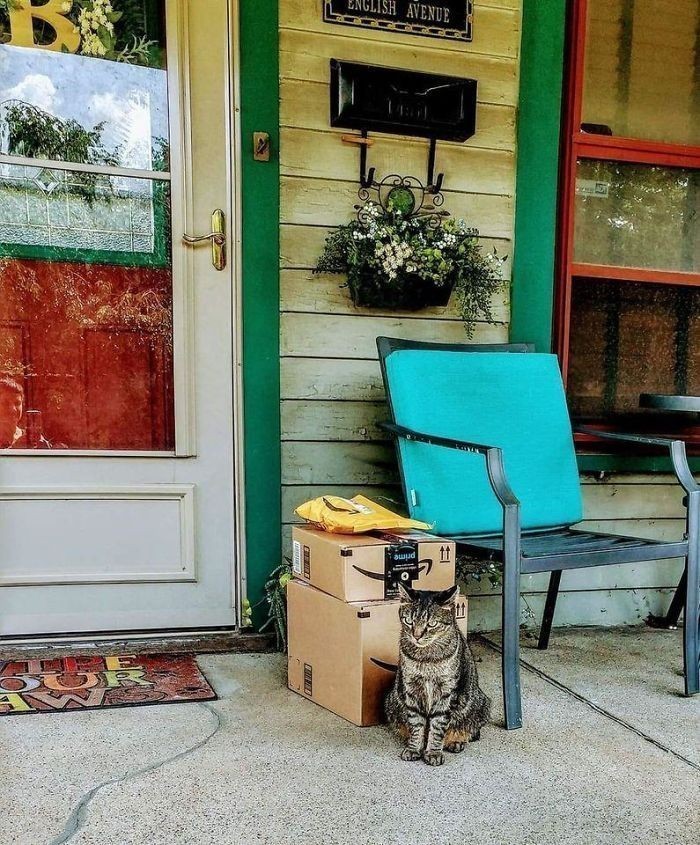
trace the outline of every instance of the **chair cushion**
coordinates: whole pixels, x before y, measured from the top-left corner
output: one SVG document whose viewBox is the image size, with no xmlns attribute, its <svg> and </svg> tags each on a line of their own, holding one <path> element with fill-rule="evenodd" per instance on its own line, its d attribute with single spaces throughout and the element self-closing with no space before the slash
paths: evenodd
<svg viewBox="0 0 700 845">
<path fill-rule="evenodd" d="M 524 530 L 571 525 L 582 518 L 581 492 L 570 422 L 558 362 L 554 355 L 530 353 L 469 352 L 409 349 L 393 351 L 386 359 L 387 384 L 396 423 L 420 432 L 502 447 L 507 478 L 521 505 L 522 526 Z M 412 518 L 431 523 L 439 534 L 495 533 L 502 530 L 502 509 L 491 488 L 486 474 L 485 456 L 399 439 L 399 450 L 406 494 Z"/>
</svg>

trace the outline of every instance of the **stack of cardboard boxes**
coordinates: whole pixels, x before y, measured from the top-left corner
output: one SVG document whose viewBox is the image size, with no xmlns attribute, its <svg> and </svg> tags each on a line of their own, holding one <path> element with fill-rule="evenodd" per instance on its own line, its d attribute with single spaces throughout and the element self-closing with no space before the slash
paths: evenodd
<svg viewBox="0 0 700 845">
<path fill-rule="evenodd" d="M 358 725 L 373 725 L 382 721 L 383 699 L 393 680 L 397 665 L 400 629 L 398 583 L 421 590 L 445 590 L 455 584 L 455 544 L 451 541 L 414 531 L 403 533 L 374 532 L 361 535 L 332 534 L 314 528 L 298 527 L 293 530 L 293 578 L 287 586 L 289 670 L 288 688 Z M 456 606 L 457 623 L 466 635 L 467 626 L 467 600 L 460 596 Z"/>
</svg>

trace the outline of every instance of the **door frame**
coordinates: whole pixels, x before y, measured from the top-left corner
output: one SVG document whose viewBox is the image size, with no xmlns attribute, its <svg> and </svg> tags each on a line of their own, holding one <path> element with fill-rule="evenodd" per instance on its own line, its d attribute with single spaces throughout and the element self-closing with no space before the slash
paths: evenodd
<svg viewBox="0 0 700 845">
<path fill-rule="evenodd" d="M 232 378 L 233 460 L 234 546 L 232 553 L 231 591 L 239 629 L 243 620 L 243 601 L 246 597 L 247 546 L 245 524 L 246 503 L 244 417 L 243 406 L 245 402 L 243 378 L 243 314 L 242 205 L 243 182 L 242 177 L 240 108 L 242 95 L 240 67 L 240 0 L 227 0 L 227 12 L 229 23 L 228 51 L 227 144 L 230 154 L 227 164 L 227 219 L 231 221 L 229 234 L 232 286 Z"/>
</svg>

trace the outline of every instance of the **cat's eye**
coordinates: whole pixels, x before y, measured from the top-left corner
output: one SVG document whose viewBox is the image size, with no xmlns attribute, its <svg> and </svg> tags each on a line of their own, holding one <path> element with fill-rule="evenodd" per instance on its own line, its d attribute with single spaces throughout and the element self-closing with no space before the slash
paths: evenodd
<svg viewBox="0 0 700 845">
<path fill-rule="evenodd" d="M 438 626 L 439 622 L 436 620 L 430 620 L 428 623 L 428 628 L 434 628 Z"/>
</svg>

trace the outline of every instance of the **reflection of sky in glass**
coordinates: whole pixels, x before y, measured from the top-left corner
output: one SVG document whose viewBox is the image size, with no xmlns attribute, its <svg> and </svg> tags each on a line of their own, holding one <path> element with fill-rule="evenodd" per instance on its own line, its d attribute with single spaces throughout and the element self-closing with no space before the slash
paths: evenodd
<svg viewBox="0 0 700 845">
<path fill-rule="evenodd" d="M 105 121 L 102 141 L 109 151 L 119 148 L 119 163 L 125 167 L 152 169 L 154 138 L 168 139 L 167 82 L 165 70 L 126 64 L 38 49 L 0 46 L 0 117 L 3 102 L 19 100 L 33 105 L 59 118 L 75 120 L 88 130 Z M 7 153 L 3 134 L 0 130 L 0 152 Z"/>
</svg>

